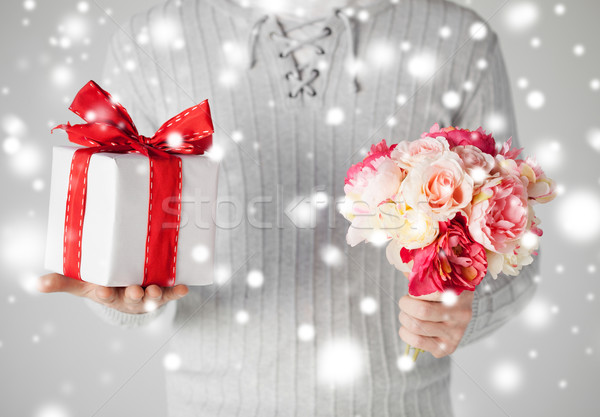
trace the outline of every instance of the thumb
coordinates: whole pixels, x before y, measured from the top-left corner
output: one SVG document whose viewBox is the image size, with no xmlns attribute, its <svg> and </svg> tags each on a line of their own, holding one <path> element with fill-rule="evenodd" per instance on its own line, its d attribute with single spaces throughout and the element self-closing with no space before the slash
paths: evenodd
<svg viewBox="0 0 600 417">
<path fill-rule="evenodd" d="M 40 277 L 37 282 L 37 287 L 40 292 L 44 293 L 65 292 L 80 296 L 83 294 L 84 287 L 87 286 L 85 282 L 74 279 L 56 273 L 52 273 Z"/>
</svg>

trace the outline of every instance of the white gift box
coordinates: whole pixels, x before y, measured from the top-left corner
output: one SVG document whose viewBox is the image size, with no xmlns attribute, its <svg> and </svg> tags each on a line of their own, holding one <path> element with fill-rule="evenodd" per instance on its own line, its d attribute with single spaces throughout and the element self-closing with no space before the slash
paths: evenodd
<svg viewBox="0 0 600 417">
<path fill-rule="evenodd" d="M 103 152 L 94 154 L 91 158 L 88 171 L 87 199 L 83 224 L 80 275 L 83 281 L 105 286 L 117 287 L 142 284 L 144 274 L 145 248 L 148 220 L 149 180 L 149 163 L 147 157 L 137 153 L 116 154 Z M 175 284 L 204 285 L 213 283 L 213 271 L 218 162 L 205 155 L 176 155 L 182 160 L 182 204 L 177 253 Z M 71 162 L 74 153 L 79 147 L 64 147 L 53 148 L 53 157 L 45 267 L 54 272 L 63 274 L 63 243 L 67 195 Z"/>
</svg>

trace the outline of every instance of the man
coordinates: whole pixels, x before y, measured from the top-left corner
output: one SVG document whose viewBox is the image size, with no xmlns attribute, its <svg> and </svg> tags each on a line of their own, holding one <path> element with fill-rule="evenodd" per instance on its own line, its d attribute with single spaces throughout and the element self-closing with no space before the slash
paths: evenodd
<svg viewBox="0 0 600 417">
<path fill-rule="evenodd" d="M 336 209 L 347 167 L 363 157 L 361 152 L 384 137 L 391 142 L 417 138 L 434 123 L 474 129 L 494 118 L 505 123 L 494 131 L 498 140 L 517 135 L 509 81 L 496 34 L 472 11 L 442 0 L 365 1 L 357 5 L 328 0 L 299 6 L 290 1 L 276 2 L 277 11 L 266 1 L 191 0 L 171 1 L 132 18 L 126 34 L 119 31 L 111 43 L 103 86 L 118 96 L 143 134 L 151 134 L 169 117 L 207 97 L 210 101 L 217 133 L 214 140 L 222 155 L 218 195 L 236 204 L 219 205 L 216 250 L 217 285 L 202 287 L 105 288 L 53 274 L 42 277 L 39 288 L 45 292 L 65 291 L 94 300 L 89 303 L 106 321 L 125 326 L 142 326 L 163 312 L 165 303 L 176 300 L 175 327 L 182 326 L 171 342 L 171 350 L 181 358 L 181 368 L 166 373 L 169 416 L 451 416 L 449 353 L 492 332 L 521 310 L 533 295 L 537 264 L 524 268 L 519 277 L 486 278 L 475 292 L 463 292 L 453 306 L 406 297 L 406 279 L 386 261 L 384 249 L 365 244 L 350 249 L 344 240 L 348 225 Z M 404 354 L 405 342 L 426 351 L 410 373 L 397 368 L 397 360 Z M 148 300 L 160 307 L 147 313 Z"/>
</svg>

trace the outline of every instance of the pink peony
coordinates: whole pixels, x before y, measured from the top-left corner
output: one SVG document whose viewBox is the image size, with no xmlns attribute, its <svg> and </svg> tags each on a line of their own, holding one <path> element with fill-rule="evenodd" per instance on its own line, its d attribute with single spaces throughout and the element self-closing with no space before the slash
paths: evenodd
<svg viewBox="0 0 600 417">
<path fill-rule="evenodd" d="M 438 124 L 436 122 L 429 132 L 422 133 L 422 137 L 431 137 L 435 138 L 440 136 L 446 138 L 451 148 L 463 145 L 471 145 L 478 148 L 484 152 L 493 156 L 497 154 L 495 141 L 491 134 L 487 134 L 481 127 L 474 131 L 452 127 L 440 129 Z"/>
<path fill-rule="evenodd" d="M 397 194 L 401 183 L 404 177 L 404 173 L 389 156 L 394 147 L 387 148 L 385 140 L 382 140 L 379 144 L 371 146 L 371 150 L 363 161 L 354 165 L 348 170 L 345 182 L 344 190 L 348 198 L 353 202 L 360 202 L 364 207 L 364 204 L 374 210 L 380 203 L 393 197 Z"/>
<path fill-rule="evenodd" d="M 520 155 L 523 150 L 523 148 L 512 148 L 512 137 L 511 137 L 503 144 L 498 154 L 504 156 L 505 159 L 515 159 Z"/>
<path fill-rule="evenodd" d="M 493 178 L 483 185 L 479 193 L 474 198 L 469 219 L 469 230 L 473 238 L 488 250 L 499 253 L 509 253 L 515 249 L 518 240 L 526 230 L 528 219 L 527 193 L 524 185 L 520 178 L 511 174 L 504 175 Z"/>
<path fill-rule="evenodd" d="M 439 234 L 437 239 L 431 244 L 423 248 L 410 250 L 403 248 L 401 252 L 402 262 L 407 263 L 413 260 L 413 266 L 409 278 L 409 294 L 416 297 L 443 291 L 451 290 L 458 294 L 465 290 L 474 291 L 485 275 L 487 270 L 487 259 L 484 247 L 472 239 L 468 232 L 465 218 L 459 214 L 453 220 L 439 223 Z"/>
<path fill-rule="evenodd" d="M 535 159 L 529 157 L 524 160 L 518 160 L 516 161 L 521 173 L 521 178 L 526 185 L 529 199 L 541 203 L 546 203 L 552 201 L 556 196 L 556 185 L 554 181 L 546 176 L 546 175 Z"/>
</svg>

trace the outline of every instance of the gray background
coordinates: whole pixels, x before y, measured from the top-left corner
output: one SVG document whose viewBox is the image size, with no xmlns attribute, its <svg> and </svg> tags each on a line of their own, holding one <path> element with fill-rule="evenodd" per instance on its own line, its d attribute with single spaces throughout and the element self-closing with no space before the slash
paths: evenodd
<svg viewBox="0 0 600 417">
<path fill-rule="evenodd" d="M 29 1 L 3 0 L 0 6 L 1 67 L 0 72 L 0 168 L 1 181 L 0 254 L 0 415 L 12 416 L 58 417 L 81 416 L 165 415 L 163 356 L 169 352 L 162 346 L 172 331 L 164 319 L 143 330 L 128 331 L 102 324 L 80 300 L 64 294 L 38 295 L 32 285 L 35 277 L 42 273 L 47 209 L 51 145 L 64 144 L 64 135 L 49 135 L 49 126 L 76 118 L 66 110 L 74 94 L 88 79 L 99 79 L 108 39 L 117 26 L 92 0 L 87 11 L 74 0 L 37 1 L 36 7 L 28 11 Z M 548 206 L 537 208 L 544 228 L 542 267 L 537 295 L 527 310 L 492 336 L 456 353 L 452 390 L 454 406 L 458 416 L 599 416 L 600 330 L 596 321 L 600 315 L 600 250 L 600 161 L 600 127 L 600 84 L 592 81 L 600 77 L 600 25 L 600 2 L 585 0 L 564 0 L 565 14 L 556 14 L 554 1 L 458 0 L 469 5 L 487 19 L 499 35 L 511 78 L 521 140 L 529 152 L 536 154 L 550 176 L 560 184 L 560 197 Z M 117 22 L 125 22 L 129 16 L 158 2 L 139 0 L 97 0 Z M 545 106 L 533 109 L 527 98 L 536 90 L 544 94 Z M 584 54 L 576 54 L 575 45 L 583 45 Z"/>
</svg>

